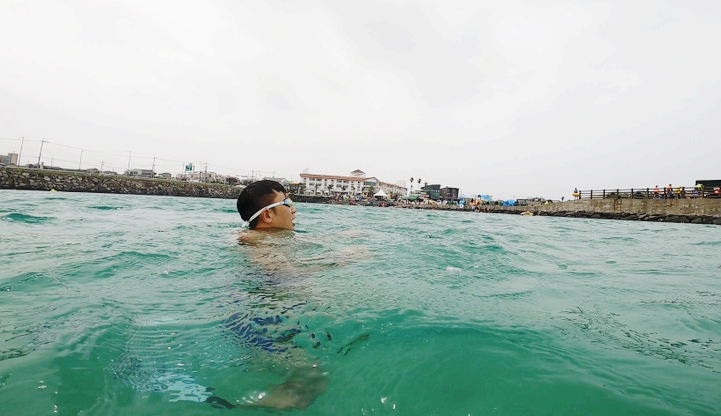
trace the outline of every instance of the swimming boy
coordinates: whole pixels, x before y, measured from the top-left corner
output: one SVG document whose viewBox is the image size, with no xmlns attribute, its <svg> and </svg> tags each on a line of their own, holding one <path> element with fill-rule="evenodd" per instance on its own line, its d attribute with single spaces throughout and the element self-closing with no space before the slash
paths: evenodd
<svg viewBox="0 0 721 416">
<path fill-rule="evenodd" d="M 128 355 L 111 367 L 114 374 L 131 374 L 144 381 L 135 387 L 139 389 L 165 392 L 173 396 L 172 401 L 204 402 L 220 408 L 261 407 L 277 410 L 306 409 L 325 391 L 328 383 L 327 376 L 310 358 L 302 348 L 295 347 L 288 342 L 301 332 L 300 328 L 289 328 L 280 326 L 284 318 L 276 311 L 270 311 L 267 316 L 260 311 L 247 308 L 231 315 L 226 326 L 248 345 L 286 359 L 282 364 L 290 370 L 284 382 L 274 387 L 268 392 L 262 392 L 256 397 L 244 398 L 235 404 L 215 395 L 212 388 L 203 387 L 187 374 L 164 371 L 146 381 L 141 376 L 147 371 L 139 365 L 140 360 Z M 260 237 L 276 237 L 279 242 L 287 236 L 267 231 L 282 230 L 293 230 L 296 210 L 282 185 L 276 181 L 265 180 L 251 184 L 242 191 L 237 201 L 237 208 L 242 218 L 251 229 L 241 234 L 241 241 L 254 246 L 250 249 L 266 272 L 281 264 L 281 270 L 288 270 L 289 260 L 280 261 L 278 256 L 274 257 L 265 250 L 277 251 L 277 246 L 271 247 Z M 266 291 L 262 296 L 270 296 Z"/>
<path fill-rule="evenodd" d="M 282 184 L 271 180 L 263 180 L 249 184 L 240 194 L 237 200 L 237 209 L 249 230 L 241 233 L 239 237 L 240 242 L 254 246 L 254 260 L 264 266 L 265 271 L 290 271 L 288 259 L 276 252 L 278 247 L 270 247 L 273 252 L 266 252 L 263 238 L 273 231 L 293 230 L 296 209 Z M 264 393 L 257 399 L 243 405 L 253 407 L 264 407 L 285 410 L 306 408 L 320 395 L 325 391 L 328 379 L 318 366 L 307 361 L 310 357 L 304 356 L 303 351 L 295 350 L 295 365 L 288 379 L 268 393 Z M 272 341 L 266 333 L 274 323 L 279 324 L 284 319 L 279 315 L 275 315 L 274 320 L 268 321 L 255 316 L 252 321 L 261 327 L 254 329 L 244 321 L 239 324 L 233 322 L 234 327 L 242 337 L 270 352 L 289 350 L 286 343 L 301 330 L 290 329 L 289 335 Z"/>
</svg>

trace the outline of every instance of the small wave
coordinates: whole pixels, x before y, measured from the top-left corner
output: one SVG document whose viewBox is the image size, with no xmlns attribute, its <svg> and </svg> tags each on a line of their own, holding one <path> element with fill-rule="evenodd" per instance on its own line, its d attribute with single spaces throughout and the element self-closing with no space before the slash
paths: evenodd
<svg viewBox="0 0 721 416">
<path fill-rule="evenodd" d="M 3 361 L 11 359 L 18 358 L 25 356 L 33 352 L 33 348 L 31 348 L 26 346 L 22 348 L 11 348 L 7 350 L 0 351 L 0 361 Z"/>
<path fill-rule="evenodd" d="M 101 210 L 116 210 L 121 209 L 121 207 L 109 206 L 91 206 L 87 208 Z"/>
<path fill-rule="evenodd" d="M 109 259 L 119 259 L 124 261 L 147 262 L 145 261 L 157 263 L 158 262 L 171 260 L 175 258 L 170 255 L 162 253 L 146 253 L 130 250 L 132 251 L 124 251 L 113 256 Z"/>
<path fill-rule="evenodd" d="M 501 246 L 496 244 L 491 244 L 487 245 L 481 246 L 482 250 L 486 252 L 503 252 L 507 251 Z"/>
<path fill-rule="evenodd" d="M 1 217 L 3 220 L 17 222 L 33 224 L 44 223 L 55 219 L 51 217 L 46 217 L 34 216 L 25 214 L 17 213 L 12 213 Z"/>
<path fill-rule="evenodd" d="M 676 337 L 672 339 L 671 334 L 665 334 L 654 331 L 648 332 L 633 328 L 628 324 L 621 321 L 620 315 L 613 313 L 605 313 L 599 310 L 585 310 L 577 306 L 576 308 L 562 312 L 562 319 L 569 322 L 576 327 L 574 332 L 568 332 L 569 328 L 565 328 L 564 332 L 574 337 L 586 338 L 594 342 L 602 342 L 607 345 L 615 345 L 625 349 L 634 351 L 643 355 L 669 360 L 677 361 L 683 364 L 712 368 L 718 365 L 718 358 L 708 351 L 718 349 L 718 341 L 710 339 Z M 675 300 L 664 304 L 675 304 Z"/>
<path fill-rule="evenodd" d="M 82 273 L 82 275 L 91 275 L 97 278 L 107 278 L 112 277 L 119 273 L 138 267 L 145 267 L 151 264 L 158 268 L 162 267 L 176 258 L 171 255 L 162 253 L 131 251 L 120 252 L 100 258 L 96 258 L 83 262 L 79 262 L 69 266 L 69 271 L 73 273 Z M 166 266 L 157 273 L 162 273 L 162 270 L 167 270 Z M 159 275 L 166 277 L 169 275 L 163 273 Z"/>
<path fill-rule="evenodd" d="M 227 213 L 231 213 L 235 214 L 238 212 L 237 209 L 233 208 L 217 208 L 212 211 L 212 212 Z"/>
<path fill-rule="evenodd" d="M 691 245 L 704 246 L 721 246 L 721 241 L 706 241 L 702 242 L 694 243 Z"/>
<path fill-rule="evenodd" d="M 606 236 L 608 237 L 603 237 L 599 238 L 600 241 L 609 242 L 632 242 L 636 241 L 636 238 L 629 236 Z"/>
</svg>

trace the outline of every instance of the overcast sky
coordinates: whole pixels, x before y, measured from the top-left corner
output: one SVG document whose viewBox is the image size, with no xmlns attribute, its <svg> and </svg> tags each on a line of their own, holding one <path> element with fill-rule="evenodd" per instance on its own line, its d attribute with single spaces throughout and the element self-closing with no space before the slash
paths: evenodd
<svg viewBox="0 0 721 416">
<path fill-rule="evenodd" d="M 208 163 L 208 171 L 245 176 L 253 171 L 297 180 L 304 169 L 312 173 L 347 174 L 357 168 L 388 183 L 413 178 L 499 198 L 542 196 L 555 199 L 570 195 L 572 188 L 593 189 L 694 183 L 695 179 L 721 179 L 721 53 L 721 1 L 535 1 L 317 1 L 170 1 L 98 0 L 82 1 L 2 0 L 0 12 L 0 154 L 17 151 L 24 136 L 22 163 L 38 161 L 40 140 L 44 138 L 43 162 L 76 168 L 83 148 L 82 166 L 126 170 L 129 156 L 132 168 L 150 168 L 156 155 L 156 171 L 180 172 L 183 162 Z"/>
</svg>

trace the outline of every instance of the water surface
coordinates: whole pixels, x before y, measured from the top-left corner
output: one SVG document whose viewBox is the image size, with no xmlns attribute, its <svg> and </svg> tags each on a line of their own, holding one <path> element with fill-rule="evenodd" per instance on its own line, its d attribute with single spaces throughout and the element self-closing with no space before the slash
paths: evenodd
<svg viewBox="0 0 721 416">
<path fill-rule="evenodd" d="M 191 388 L 212 387 L 214 393 L 234 404 L 249 402 L 286 380 L 295 369 L 316 363 L 327 376 L 327 389 L 308 408 L 290 413 L 314 415 L 609 415 L 713 415 L 721 413 L 721 229 L 717 226 L 559 218 L 345 206 L 298 204 L 297 232 L 273 235 L 259 247 L 239 245 L 235 236 L 241 223 L 233 200 L 4 190 L 0 198 L 0 414 L 124 415 L 128 414 L 211 415 L 229 411 L 191 400 L 207 393 Z M 234 413 L 271 414 L 264 410 L 232 409 Z"/>
</svg>

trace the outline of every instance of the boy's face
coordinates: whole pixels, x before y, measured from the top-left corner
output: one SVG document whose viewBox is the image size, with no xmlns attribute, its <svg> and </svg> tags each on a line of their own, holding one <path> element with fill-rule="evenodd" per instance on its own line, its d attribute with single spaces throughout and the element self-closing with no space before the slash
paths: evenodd
<svg viewBox="0 0 721 416">
<path fill-rule="evenodd" d="M 270 228 L 276 228 L 290 230 L 294 229 L 294 222 L 296 210 L 295 206 L 289 207 L 285 205 L 281 205 L 267 211 L 272 220 Z M 284 200 L 288 195 L 279 192 L 275 192 L 275 196 L 273 203 L 285 201 Z"/>
</svg>

